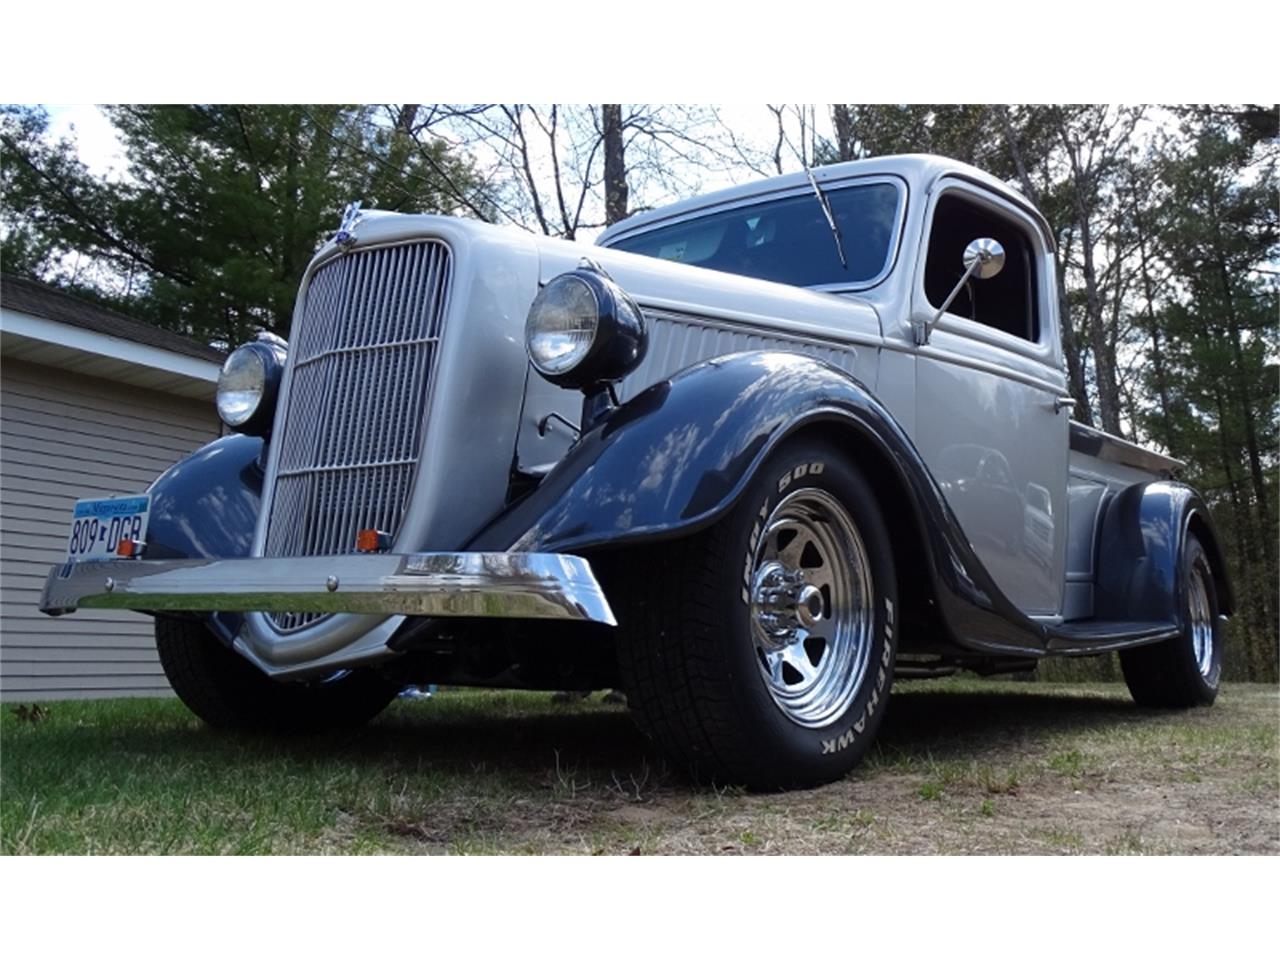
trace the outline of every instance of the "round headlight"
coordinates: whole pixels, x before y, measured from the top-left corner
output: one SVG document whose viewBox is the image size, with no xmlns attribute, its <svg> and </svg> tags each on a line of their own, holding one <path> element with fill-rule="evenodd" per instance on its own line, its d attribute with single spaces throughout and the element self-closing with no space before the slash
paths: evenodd
<svg viewBox="0 0 1280 960">
<path fill-rule="evenodd" d="M 539 292 L 530 309 L 526 324 L 526 342 L 531 361 L 538 372 L 548 377 L 556 377 L 571 371 L 581 363 L 595 340 L 599 324 L 600 305 L 590 285 L 581 278 L 572 274 L 566 274 L 552 280 Z"/>
<path fill-rule="evenodd" d="M 619 380 L 636 367 L 643 358 L 646 346 L 644 322 L 638 306 L 614 281 L 595 267 L 583 267 L 555 277 L 540 291 L 531 306 L 526 323 L 526 344 L 531 363 L 544 378 L 557 385 L 585 389 Z"/>
<path fill-rule="evenodd" d="M 282 348 L 270 341 L 258 341 L 241 346 L 231 353 L 224 363 L 218 381 L 216 403 L 218 414 L 226 425 L 239 432 L 251 435 L 263 435 L 270 430 L 283 363 Z"/>
</svg>

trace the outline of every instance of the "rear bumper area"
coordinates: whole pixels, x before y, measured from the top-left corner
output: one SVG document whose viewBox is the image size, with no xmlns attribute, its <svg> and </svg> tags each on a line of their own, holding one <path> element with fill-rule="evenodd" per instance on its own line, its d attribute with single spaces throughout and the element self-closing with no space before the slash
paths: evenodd
<svg viewBox="0 0 1280 960">
<path fill-rule="evenodd" d="M 105 560 L 51 567 L 39 607 L 50 616 L 70 613 L 81 607 L 161 611 L 313 612 L 443 617 L 562 619 L 617 625 L 612 612 L 587 560 L 572 555 L 539 553 L 422 553 L 414 554 L 362 554 L 320 557 L 171 560 Z"/>
</svg>

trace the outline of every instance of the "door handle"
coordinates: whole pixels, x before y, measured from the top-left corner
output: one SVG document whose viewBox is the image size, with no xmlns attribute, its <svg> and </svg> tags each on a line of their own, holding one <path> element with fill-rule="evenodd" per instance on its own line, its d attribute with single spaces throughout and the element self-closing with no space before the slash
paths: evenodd
<svg viewBox="0 0 1280 960">
<path fill-rule="evenodd" d="M 1063 409 L 1067 409 L 1073 412 L 1077 402 L 1072 398 L 1068 396 L 1054 397 L 1053 406 L 1055 414 L 1060 413 Z"/>
</svg>

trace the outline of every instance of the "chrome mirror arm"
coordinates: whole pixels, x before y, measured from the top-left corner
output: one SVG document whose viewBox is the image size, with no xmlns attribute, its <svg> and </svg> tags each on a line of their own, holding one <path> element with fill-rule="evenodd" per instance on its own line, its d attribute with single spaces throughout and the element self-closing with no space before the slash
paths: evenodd
<svg viewBox="0 0 1280 960">
<path fill-rule="evenodd" d="M 979 238 L 968 244 L 963 253 L 962 262 L 966 269 L 963 275 L 929 321 L 915 324 L 914 337 L 917 346 L 922 346 L 928 343 L 931 332 L 961 290 L 975 273 L 982 279 L 988 279 L 1000 273 L 1005 263 L 1005 251 L 999 242 L 990 238 Z"/>
<path fill-rule="evenodd" d="M 938 323 L 953 301 L 981 264 L 980 260 L 975 259 L 967 268 L 965 272 L 931 319 L 924 323 L 917 323 L 915 330 L 915 340 L 917 347 L 928 343 L 932 330 Z"/>
</svg>

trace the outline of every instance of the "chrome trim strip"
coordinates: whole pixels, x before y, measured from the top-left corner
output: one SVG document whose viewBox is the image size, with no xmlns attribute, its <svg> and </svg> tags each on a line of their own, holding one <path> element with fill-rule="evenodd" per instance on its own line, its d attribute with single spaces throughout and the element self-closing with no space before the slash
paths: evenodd
<svg viewBox="0 0 1280 960">
<path fill-rule="evenodd" d="M 53 615 L 72 612 L 81 607 L 142 610 L 302 612 L 461 617 L 555 619 L 585 621 L 616 625 L 613 613 L 586 559 L 572 555 L 537 553 L 418 553 L 323 556 L 319 557 L 93 561 L 51 567 L 41 598 L 40 610 Z"/>
</svg>

